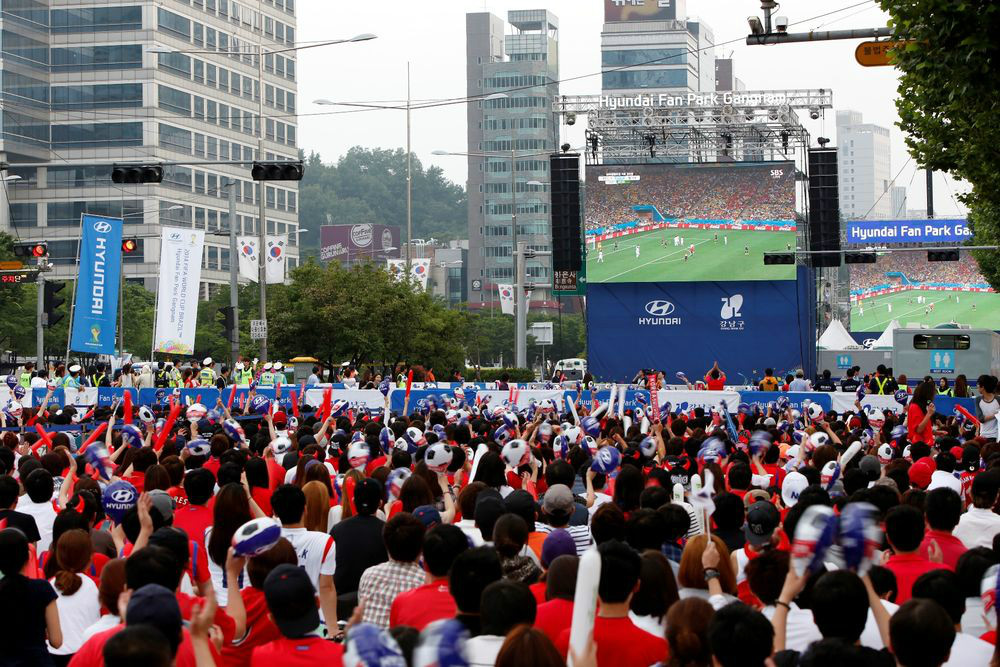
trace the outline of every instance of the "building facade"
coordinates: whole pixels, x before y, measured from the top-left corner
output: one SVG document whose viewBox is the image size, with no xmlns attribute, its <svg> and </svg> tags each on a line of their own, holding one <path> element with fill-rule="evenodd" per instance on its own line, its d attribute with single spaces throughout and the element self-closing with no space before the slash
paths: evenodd
<svg viewBox="0 0 1000 667">
<path fill-rule="evenodd" d="M 234 223 L 239 234 L 257 234 L 260 185 L 251 180 L 249 161 L 297 159 L 296 9 L 294 0 L 167 0 L 157 3 L 108 0 L 93 8 L 75 0 L 15 0 L 1 4 L 3 101 L 0 158 L 10 165 L 4 196 L 0 228 L 26 241 L 47 241 L 53 270 L 47 280 L 75 278 L 81 215 L 87 213 L 125 218 L 124 236 L 138 239 L 138 251 L 125 257 L 124 278 L 154 288 L 158 273 L 160 225 L 206 230 L 202 270 L 202 296 L 230 279 L 229 226 Z M 275 182 L 265 187 L 267 233 L 289 236 L 289 268 L 297 265 L 298 191 L 296 182 Z M 111 165 L 124 162 L 167 163 L 161 185 L 123 185 L 111 183 Z M 236 220 L 229 218 L 229 183 L 236 193 Z"/>
<path fill-rule="evenodd" d="M 875 220 L 885 220 L 893 217 L 893 197 L 890 191 L 892 175 L 891 167 L 890 137 L 888 128 L 864 122 L 861 112 L 849 110 L 841 110 L 836 112 L 839 189 L 839 197 L 842 220 L 870 219 Z"/>
<path fill-rule="evenodd" d="M 716 73 L 714 35 L 710 27 L 701 21 L 688 19 L 685 0 L 605 0 L 605 21 L 601 34 L 602 78 L 602 94 L 617 96 L 642 94 L 704 92 L 716 91 Z"/>
<path fill-rule="evenodd" d="M 907 190 L 905 186 L 892 186 L 890 191 L 891 197 L 891 213 L 892 219 L 905 219 L 907 211 Z"/>
<path fill-rule="evenodd" d="M 558 150 L 558 118 L 552 111 L 552 98 L 558 94 L 558 18 L 546 10 L 509 11 L 506 22 L 491 13 L 467 13 L 467 95 L 487 98 L 467 105 L 468 149 L 468 300 L 470 307 L 479 308 L 498 301 L 497 284 L 514 283 L 512 219 L 516 202 L 517 238 L 538 251 L 551 251 L 551 234 L 549 188 L 549 155 Z M 528 281 L 551 285 L 551 256 L 527 260 Z M 536 289 L 531 296 L 531 309 L 552 307 L 551 289 Z"/>
</svg>

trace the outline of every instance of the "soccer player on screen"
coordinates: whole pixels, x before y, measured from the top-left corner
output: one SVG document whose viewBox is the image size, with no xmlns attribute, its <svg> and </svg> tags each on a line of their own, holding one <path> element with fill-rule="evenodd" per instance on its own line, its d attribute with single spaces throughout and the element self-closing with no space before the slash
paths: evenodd
<svg viewBox="0 0 1000 667">
<path fill-rule="evenodd" d="M 744 248 L 744 256 L 749 256 L 750 254 L 750 250 L 748 245 L 745 245 Z"/>
<path fill-rule="evenodd" d="M 640 245 L 637 243 L 635 246 L 635 258 L 638 259 L 640 258 Z"/>
<path fill-rule="evenodd" d="M 695 246 L 696 245 L 692 244 L 688 247 L 688 253 L 689 255 L 693 255 L 695 252 Z"/>
<path fill-rule="evenodd" d="M 598 253 L 598 257 L 597 262 L 599 263 L 603 263 L 604 261 L 604 257 L 603 250 L 599 248 Z"/>
</svg>

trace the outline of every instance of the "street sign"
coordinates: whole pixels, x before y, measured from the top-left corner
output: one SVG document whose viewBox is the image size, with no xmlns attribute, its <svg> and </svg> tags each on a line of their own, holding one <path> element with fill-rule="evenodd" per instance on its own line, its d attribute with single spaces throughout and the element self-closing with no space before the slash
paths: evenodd
<svg viewBox="0 0 1000 667">
<path fill-rule="evenodd" d="M 536 322 L 529 327 L 528 334 L 534 338 L 535 345 L 553 345 L 553 322 Z"/>
<path fill-rule="evenodd" d="M 0 261 L 0 270 L 16 270 L 24 268 L 24 263 L 15 259 L 10 261 Z"/>
<path fill-rule="evenodd" d="M 38 281 L 38 269 L 22 269 L 20 270 L 0 270 L 0 284 L 6 285 L 11 284 L 33 283 Z"/>
<path fill-rule="evenodd" d="M 889 40 L 887 41 L 869 41 L 863 42 L 857 46 L 855 53 L 856 61 L 861 65 L 866 67 L 881 66 L 891 66 L 890 55 L 893 49 L 905 46 L 906 41 L 901 41 Z"/>
<path fill-rule="evenodd" d="M 262 340 L 267 338 L 267 320 L 250 320 L 250 336 L 252 340 Z"/>
</svg>

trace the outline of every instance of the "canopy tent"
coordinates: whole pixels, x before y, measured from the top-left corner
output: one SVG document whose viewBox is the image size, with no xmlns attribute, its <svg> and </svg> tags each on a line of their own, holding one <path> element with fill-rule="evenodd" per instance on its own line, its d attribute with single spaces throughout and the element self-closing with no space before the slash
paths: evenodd
<svg viewBox="0 0 1000 667">
<path fill-rule="evenodd" d="M 860 347 L 850 335 L 842 323 L 838 320 L 833 320 L 825 331 L 820 337 L 817 342 L 817 347 L 821 349 L 834 350 L 858 349 Z"/>
<path fill-rule="evenodd" d="M 873 345 L 871 349 L 890 349 L 893 347 L 894 329 L 901 327 L 898 320 L 893 319 L 886 329 Z"/>
</svg>

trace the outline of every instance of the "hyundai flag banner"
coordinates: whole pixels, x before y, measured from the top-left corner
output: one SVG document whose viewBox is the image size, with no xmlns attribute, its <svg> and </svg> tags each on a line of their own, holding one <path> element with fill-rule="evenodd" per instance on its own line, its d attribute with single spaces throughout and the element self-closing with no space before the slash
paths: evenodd
<svg viewBox="0 0 1000 667">
<path fill-rule="evenodd" d="M 75 293 L 72 334 L 70 344 L 70 350 L 94 354 L 115 354 L 116 324 L 121 273 L 121 248 L 123 221 L 119 218 L 108 218 L 84 214 L 82 218 L 82 230 L 79 254 L 79 275 Z"/>
<path fill-rule="evenodd" d="M 959 243 L 972 238 L 972 231 L 966 219 L 931 219 L 926 220 L 859 221 L 847 222 L 847 242 L 855 244 L 891 244 L 944 242 Z"/>
</svg>

